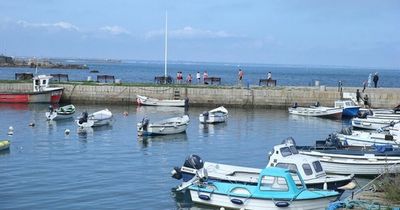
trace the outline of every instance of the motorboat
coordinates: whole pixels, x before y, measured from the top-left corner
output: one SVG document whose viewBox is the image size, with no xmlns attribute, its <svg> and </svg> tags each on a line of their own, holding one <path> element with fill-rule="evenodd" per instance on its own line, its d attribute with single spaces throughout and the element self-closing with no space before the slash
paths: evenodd
<svg viewBox="0 0 400 210">
<path fill-rule="evenodd" d="M 112 112 L 107 109 L 103 109 L 105 110 L 98 111 L 91 114 L 88 114 L 86 111 L 82 113 L 82 114 L 76 122 L 78 126 L 82 128 L 91 127 L 101 126 L 106 125 L 110 125 L 112 122 L 113 117 Z"/>
<path fill-rule="evenodd" d="M 342 112 L 343 112 L 342 108 L 326 107 L 320 106 L 317 102 L 316 106 L 304 107 L 298 107 L 296 103 L 295 104 L 295 105 L 289 108 L 288 109 L 288 110 L 290 114 L 306 116 L 315 117 L 320 117 L 333 118 L 340 119 L 342 116 Z"/>
<path fill-rule="evenodd" d="M 49 111 L 45 113 L 47 120 L 60 120 L 65 119 L 72 118 L 75 112 L 75 106 L 71 104 L 69 105 L 63 106 L 56 109 L 52 108 L 54 107 L 50 105 L 49 107 Z"/>
<path fill-rule="evenodd" d="M 388 132 L 383 131 L 379 133 L 378 132 L 362 131 L 353 130 L 350 128 L 343 128 L 340 132 L 336 134 L 337 136 L 344 145 L 355 146 L 366 147 L 370 147 L 376 145 L 391 145 L 397 149 L 400 145 L 400 136 L 398 135 L 400 126 L 400 124 L 396 124 L 393 129 Z"/>
<path fill-rule="evenodd" d="M 251 209 L 256 210 L 267 209 L 276 210 L 284 208 L 289 209 L 318 210 L 326 208 L 330 202 L 336 200 L 340 194 L 334 191 L 319 190 L 311 191 L 307 189 L 300 175 L 296 172 L 291 170 L 274 167 L 268 167 L 261 170 L 258 177 L 258 181 L 256 185 L 250 185 L 239 183 L 231 183 L 215 181 L 205 182 L 203 176 L 193 183 L 188 187 L 192 201 L 195 203 L 233 209 Z M 294 180 L 300 180 L 300 185 Z"/>
<path fill-rule="evenodd" d="M 382 129 L 391 127 L 400 122 L 400 119 L 394 120 L 396 119 L 390 119 L 370 118 L 362 118 L 356 117 L 351 120 L 353 128 L 365 129 L 374 130 Z"/>
<path fill-rule="evenodd" d="M 145 117 L 142 121 L 137 124 L 137 128 L 138 136 L 164 135 L 171 134 L 175 134 L 185 132 L 190 120 L 188 115 L 185 115 L 181 117 L 176 117 L 170 118 L 152 123 L 150 123 L 150 120 Z"/>
<path fill-rule="evenodd" d="M 52 76 L 44 75 L 40 75 L 33 77 L 33 90 L 21 90 L 17 92 L 0 92 L 0 103 L 57 103 L 60 101 L 63 91 L 64 87 L 49 87 L 49 82 Z"/>
<path fill-rule="evenodd" d="M 219 123 L 224 122 L 227 120 L 228 116 L 228 110 L 222 106 L 218 107 L 209 111 L 206 111 L 199 115 L 199 121 L 202 123 Z"/>
<path fill-rule="evenodd" d="M 348 99 L 343 99 L 345 100 L 336 100 L 334 104 L 334 107 L 337 108 L 341 108 L 342 110 L 342 116 L 345 117 L 352 117 L 357 116 L 358 112 L 359 112 L 360 106 L 356 105 L 353 101 Z"/>
<path fill-rule="evenodd" d="M 342 192 L 346 189 L 353 188 L 349 185 L 353 185 L 352 181 L 353 175 L 327 175 L 324 170 L 319 160 L 315 158 L 299 154 L 294 145 L 292 144 L 287 143 L 274 146 L 274 149 L 270 152 L 267 167 L 276 167 L 285 168 L 296 171 L 300 174 L 308 188 L 337 190 Z M 205 169 L 208 175 L 208 179 L 233 183 L 243 183 L 255 185 L 257 184 L 259 175 L 262 169 L 223 164 L 210 162 L 204 162 L 198 155 L 189 155 L 186 159 L 182 167 L 175 167 L 172 172 L 172 177 L 174 178 L 183 180 L 181 186 L 185 186 L 199 171 Z"/>
<path fill-rule="evenodd" d="M 385 172 L 390 173 L 395 173 L 399 171 L 400 167 L 400 150 L 393 149 L 393 147 L 389 145 L 376 145 L 370 148 L 356 147 L 349 147 L 342 145 L 339 139 L 331 136 L 324 140 L 320 141 L 316 141 L 316 144 L 312 146 L 296 146 L 300 154 L 318 158 L 327 173 L 342 174 L 367 175 L 374 176 Z"/>
<path fill-rule="evenodd" d="M 10 145 L 10 141 L 8 140 L 1 140 L 0 143 L 0 151 L 10 150 L 9 149 Z"/>
<path fill-rule="evenodd" d="M 177 100 L 161 99 L 157 99 L 139 95 L 136 96 L 136 97 L 138 105 L 155 106 L 164 106 L 183 107 L 187 107 L 188 105 L 188 101 L 190 101 L 186 98 L 185 100 Z"/>
</svg>

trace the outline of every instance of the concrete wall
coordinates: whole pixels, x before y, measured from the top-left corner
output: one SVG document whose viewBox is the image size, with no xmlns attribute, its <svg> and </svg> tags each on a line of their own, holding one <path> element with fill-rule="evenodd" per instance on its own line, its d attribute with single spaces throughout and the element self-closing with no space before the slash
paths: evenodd
<svg viewBox="0 0 400 210">
<path fill-rule="evenodd" d="M 162 99 L 184 98 L 188 97 L 191 106 L 210 105 L 215 105 L 253 107 L 274 107 L 285 108 L 291 106 L 295 101 L 301 106 L 307 106 L 319 101 L 321 105 L 328 106 L 332 106 L 335 100 L 340 99 L 341 95 L 337 88 L 329 87 L 294 87 L 290 86 L 284 87 L 250 87 L 249 89 L 236 87 L 224 86 L 219 87 L 201 86 L 186 87 L 182 86 L 134 86 L 112 85 L 92 85 L 74 84 L 59 84 L 65 88 L 61 101 L 65 102 L 78 103 L 82 103 L 135 104 L 137 94 Z M 365 93 L 369 96 L 372 107 L 383 108 L 392 108 L 400 103 L 400 88 L 379 88 L 377 89 L 367 89 Z M 0 83 L 0 92 L 4 92 L 31 89 L 31 83 Z M 355 93 L 357 88 L 348 87 L 350 88 L 343 88 L 343 92 Z"/>
</svg>

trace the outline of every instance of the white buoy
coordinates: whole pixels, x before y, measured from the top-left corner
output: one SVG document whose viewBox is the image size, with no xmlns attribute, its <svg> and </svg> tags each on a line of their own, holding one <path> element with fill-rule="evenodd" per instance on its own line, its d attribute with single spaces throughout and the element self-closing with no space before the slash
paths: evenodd
<svg viewBox="0 0 400 210">
<path fill-rule="evenodd" d="M 220 210 L 225 210 L 225 208 L 224 207 L 220 207 Z"/>
<path fill-rule="evenodd" d="M 9 128 L 9 131 L 14 131 L 14 129 L 11 125 Z"/>
<path fill-rule="evenodd" d="M 32 121 L 29 125 L 29 126 L 34 127 L 35 125 L 34 121 L 33 123 Z"/>
<path fill-rule="evenodd" d="M 69 129 L 65 129 L 65 135 L 69 135 L 70 134 L 70 130 Z"/>
<path fill-rule="evenodd" d="M 10 126 L 8 131 L 8 135 L 13 135 L 14 128 L 11 126 Z"/>
</svg>

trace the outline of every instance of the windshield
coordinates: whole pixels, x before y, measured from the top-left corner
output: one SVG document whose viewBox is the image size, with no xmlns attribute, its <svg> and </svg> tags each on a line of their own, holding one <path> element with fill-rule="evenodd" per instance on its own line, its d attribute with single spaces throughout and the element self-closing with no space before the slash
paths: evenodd
<svg viewBox="0 0 400 210">
<path fill-rule="evenodd" d="M 288 191 L 288 185 L 286 180 L 284 177 L 276 176 L 270 176 L 266 175 L 261 178 L 260 190 L 263 191 Z"/>
</svg>

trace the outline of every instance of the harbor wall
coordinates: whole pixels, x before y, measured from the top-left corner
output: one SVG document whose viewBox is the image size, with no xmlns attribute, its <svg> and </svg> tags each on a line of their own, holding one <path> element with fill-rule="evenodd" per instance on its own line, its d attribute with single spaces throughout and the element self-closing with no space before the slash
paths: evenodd
<svg viewBox="0 0 400 210">
<path fill-rule="evenodd" d="M 306 87 L 288 86 L 269 87 L 251 86 L 247 88 L 230 86 L 204 86 L 200 85 L 186 86 L 165 86 L 132 84 L 128 85 L 96 84 L 68 83 L 56 84 L 65 88 L 61 101 L 67 103 L 104 104 L 132 104 L 136 103 L 136 94 L 162 99 L 180 99 L 189 98 L 189 102 L 190 106 L 214 106 L 223 105 L 229 107 L 245 107 L 286 108 L 296 102 L 301 106 L 307 106 L 319 101 L 322 106 L 333 106 L 335 100 L 340 99 L 342 94 L 337 88 L 321 86 Z M 376 89 L 368 88 L 364 94 L 368 94 L 372 106 L 376 108 L 392 108 L 396 106 L 400 103 L 400 88 L 378 88 Z M 0 92 L 16 92 L 22 90 L 31 90 L 33 84 L 29 83 L 0 83 Z M 343 87 L 343 92 L 355 94 L 357 88 L 353 87 Z"/>
</svg>

